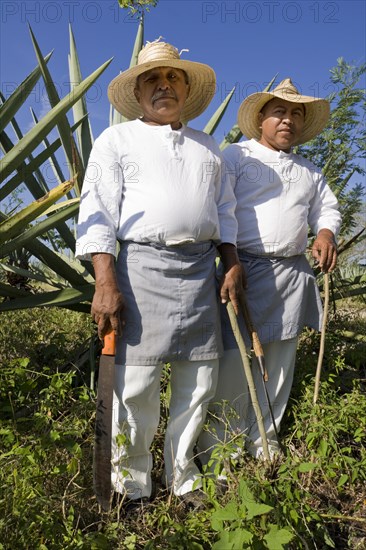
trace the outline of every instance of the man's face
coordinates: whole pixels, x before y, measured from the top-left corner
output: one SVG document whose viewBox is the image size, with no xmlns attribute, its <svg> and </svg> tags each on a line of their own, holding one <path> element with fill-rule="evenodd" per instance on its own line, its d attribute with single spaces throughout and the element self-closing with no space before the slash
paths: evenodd
<svg viewBox="0 0 366 550">
<path fill-rule="evenodd" d="M 279 98 L 274 98 L 267 103 L 259 114 L 259 122 L 262 130 L 262 134 L 259 142 L 273 150 L 281 150 L 289 153 L 292 146 L 297 143 L 300 138 L 303 128 L 305 120 L 305 110 L 303 104 L 290 102 Z"/>
<path fill-rule="evenodd" d="M 143 120 L 148 123 L 159 125 L 171 124 L 175 124 L 179 123 L 182 110 L 189 93 L 189 86 L 186 75 L 182 70 L 169 67 L 158 67 L 145 72 L 138 77 L 136 87 L 134 91 L 136 98 L 140 105 L 143 112 Z"/>
</svg>

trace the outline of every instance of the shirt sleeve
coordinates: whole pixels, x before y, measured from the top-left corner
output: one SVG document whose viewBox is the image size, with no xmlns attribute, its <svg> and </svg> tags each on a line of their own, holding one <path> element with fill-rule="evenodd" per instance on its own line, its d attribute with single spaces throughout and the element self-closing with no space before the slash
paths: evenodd
<svg viewBox="0 0 366 550">
<path fill-rule="evenodd" d="M 339 232 L 341 224 L 341 215 L 338 208 L 338 202 L 334 194 L 326 182 L 325 179 L 319 171 L 314 172 L 314 176 L 316 187 L 315 193 L 310 202 L 308 217 L 308 222 L 313 233 L 317 235 L 321 229 L 327 229 L 333 232 L 336 237 Z"/>
<path fill-rule="evenodd" d="M 91 253 L 108 253 L 116 256 L 117 250 L 117 240 L 116 235 L 119 225 L 123 188 L 123 176 L 118 156 L 111 132 L 105 130 L 96 141 L 91 152 L 87 168 L 82 190 L 77 228 L 76 257 L 80 259 L 91 260 Z"/>
<path fill-rule="evenodd" d="M 229 171 L 227 170 L 225 160 L 220 152 L 220 160 L 221 158 L 220 169 L 218 172 L 219 181 L 218 182 L 217 203 L 220 228 L 220 237 L 221 243 L 228 243 L 236 245 L 237 241 L 238 223 L 235 215 L 236 201 L 230 177 Z"/>
</svg>

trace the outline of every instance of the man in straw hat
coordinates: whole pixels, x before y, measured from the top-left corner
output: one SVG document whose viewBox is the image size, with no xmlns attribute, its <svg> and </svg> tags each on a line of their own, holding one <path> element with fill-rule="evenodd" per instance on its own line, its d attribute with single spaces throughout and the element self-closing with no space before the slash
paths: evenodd
<svg viewBox="0 0 366 550">
<path fill-rule="evenodd" d="M 171 364 L 171 394 L 164 452 L 166 485 L 178 496 L 192 494 L 193 489 L 199 486 L 199 472 L 194 461 L 193 450 L 206 416 L 207 403 L 213 398 L 217 382 L 218 360 L 222 346 L 215 283 L 215 258 L 218 250 L 226 268 L 221 287 L 221 301 L 232 300 L 236 304 L 242 273 L 236 250 L 237 224 L 234 213 L 235 199 L 229 182 L 225 179 L 220 151 L 214 139 L 202 132 L 191 129 L 184 123 L 202 114 L 215 93 L 215 72 L 206 65 L 181 59 L 177 49 L 159 39 L 146 45 L 139 54 L 137 65 L 116 77 L 109 86 L 108 97 L 116 109 L 131 121 L 108 128 L 96 141 L 91 154 L 82 194 L 78 227 L 77 254 L 82 259 L 92 259 L 95 272 L 96 286 L 92 306 L 92 315 L 101 338 L 111 328 L 119 334 L 116 358 L 112 455 L 112 486 L 124 499 L 134 501 L 150 497 L 152 492 L 152 460 L 150 447 L 159 422 L 160 396 L 160 379 L 164 363 Z M 128 442 L 120 444 L 119 434 L 124 434 Z"/>
<path fill-rule="evenodd" d="M 321 326 L 322 306 L 313 272 L 305 256 L 309 225 L 316 238 L 312 247 L 312 256 L 325 274 L 335 269 L 337 253 L 335 240 L 341 221 L 336 198 L 326 183 L 319 169 L 307 159 L 292 152 L 292 147 L 312 139 L 326 126 L 330 110 L 328 100 L 301 95 L 288 77 L 271 92 L 254 93 L 245 99 L 239 108 L 238 123 L 241 131 L 250 140 L 231 145 L 223 152 L 237 200 L 236 215 L 238 222 L 238 253 L 247 278 L 246 300 L 253 324 L 263 345 L 265 363 L 269 378 L 267 388 L 278 432 L 292 386 L 298 337 L 305 325 L 319 330 Z M 223 315 L 224 358 L 220 362 L 219 382 L 215 401 L 226 400 L 235 410 L 230 426 L 234 432 L 245 434 L 249 452 L 258 458 L 263 452 L 262 443 L 253 409 L 250 404 L 240 356 L 227 316 Z M 262 381 L 262 374 L 255 358 L 253 361 L 253 375 L 269 444 L 270 455 L 276 453 L 279 447 Z M 218 440 L 225 441 L 231 435 L 226 425 L 215 425 Z M 204 431 L 199 448 L 206 449 L 216 441 L 212 434 Z M 220 412 L 215 405 L 216 416 Z"/>
</svg>

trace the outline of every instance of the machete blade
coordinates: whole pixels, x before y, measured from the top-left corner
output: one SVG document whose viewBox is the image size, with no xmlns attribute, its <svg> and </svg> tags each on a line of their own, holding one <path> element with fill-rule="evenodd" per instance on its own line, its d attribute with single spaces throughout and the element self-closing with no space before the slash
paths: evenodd
<svg viewBox="0 0 366 550">
<path fill-rule="evenodd" d="M 116 337 L 113 331 L 105 336 L 99 367 L 97 399 L 96 414 L 95 437 L 93 464 L 93 485 L 95 494 L 98 502 L 104 511 L 110 511 L 111 495 L 111 446 L 112 424 L 112 412 L 113 396 Z"/>
</svg>

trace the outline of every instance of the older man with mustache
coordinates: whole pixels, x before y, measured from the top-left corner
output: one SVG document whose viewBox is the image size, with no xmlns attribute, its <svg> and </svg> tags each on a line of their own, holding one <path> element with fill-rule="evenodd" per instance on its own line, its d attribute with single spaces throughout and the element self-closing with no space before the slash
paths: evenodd
<svg viewBox="0 0 366 550">
<path fill-rule="evenodd" d="M 101 338 L 111 328 L 120 335 L 116 354 L 112 455 L 112 486 L 127 501 L 140 502 L 152 495 L 152 459 L 150 447 L 159 422 L 160 406 L 159 394 L 161 373 L 165 362 L 171 365 L 171 394 L 164 452 L 165 469 L 164 482 L 175 494 L 194 504 L 200 475 L 193 457 L 193 449 L 205 420 L 207 404 L 215 393 L 219 357 L 222 352 L 221 336 L 215 282 L 215 258 L 218 251 L 225 266 L 220 292 L 222 301 L 232 300 L 236 308 L 242 273 L 236 250 L 237 223 L 234 215 L 235 199 L 224 173 L 219 148 L 212 137 L 188 127 L 185 123 L 204 111 L 215 93 L 215 73 L 206 65 L 180 59 L 177 49 L 158 40 L 147 44 L 140 53 L 137 66 L 117 76 L 109 87 L 109 101 L 130 121 L 105 130 L 95 143 L 90 159 L 81 199 L 78 229 L 77 256 L 93 260 L 96 282 L 92 313 Z"/>
</svg>

